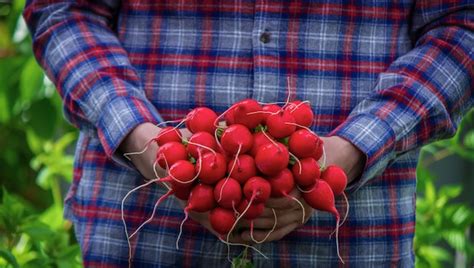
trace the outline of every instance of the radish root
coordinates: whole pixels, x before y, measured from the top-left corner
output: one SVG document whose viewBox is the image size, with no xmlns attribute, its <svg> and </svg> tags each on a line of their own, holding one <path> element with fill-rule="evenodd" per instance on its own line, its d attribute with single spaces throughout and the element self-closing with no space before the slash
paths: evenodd
<svg viewBox="0 0 474 268">
<path fill-rule="evenodd" d="M 229 170 L 229 174 L 225 180 L 224 183 L 221 188 L 219 195 L 219 199 L 216 201 L 219 202 L 221 201 L 224 188 L 226 185 L 230 177 L 230 175 L 233 171 L 238 160 L 238 156 L 239 156 L 242 146 L 242 144 L 239 144 L 239 147 L 237 152 L 235 156 L 235 158 L 230 171 Z"/>
<path fill-rule="evenodd" d="M 305 220 L 306 214 L 303 204 L 295 197 L 285 193 L 285 195 L 287 198 L 291 198 L 292 199 L 300 205 L 302 212 L 302 223 L 303 225 Z"/>
<path fill-rule="evenodd" d="M 189 208 L 186 208 L 184 209 L 185 217 L 182 221 L 180 225 L 180 230 L 177 238 L 176 243 L 175 245 L 177 250 L 179 250 L 179 241 L 182 234 L 183 228 L 183 226 L 185 222 L 188 218 L 188 212 Z"/>
<path fill-rule="evenodd" d="M 132 193 L 155 182 L 157 182 L 162 178 L 157 178 L 153 180 L 151 180 L 148 182 L 138 186 L 129 191 L 124 197 L 121 202 L 121 217 L 124 228 L 128 246 L 129 250 L 129 254 L 128 261 L 129 267 L 131 267 L 131 262 L 132 248 L 130 242 L 130 238 L 129 238 L 127 225 L 125 220 L 124 211 L 124 203 L 128 196 Z"/>
<path fill-rule="evenodd" d="M 340 228 L 345 222 L 348 216 L 349 212 L 349 203 L 346 195 L 343 191 L 342 195 L 345 200 L 346 206 L 346 212 L 343 219 L 339 225 Z M 336 232 L 336 228 L 330 235 L 329 237 L 331 238 L 334 233 Z"/>
<path fill-rule="evenodd" d="M 153 211 L 150 217 L 135 230 L 136 231 L 132 233 L 129 238 L 130 239 L 139 232 L 139 230 L 145 226 L 148 222 L 152 221 L 156 212 L 156 210 L 158 206 L 162 201 L 168 197 L 173 194 L 174 191 L 173 190 L 169 190 L 169 191 L 158 199 L 154 206 Z"/>
<path fill-rule="evenodd" d="M 296 186 L 299 191 L 303 193 L 311 193 L 315 188 L 316 187 L 312 187 L 311 190 L 305 190 L 300 187 L 299 186 L 298 184 L 297 186 Z"/>
<path fill-rule="evenodd" d="M 274 217 L 274 224 L 272 228 L 267 234 L 264 238 L 263 240 L 259 241 L 254 238 L 253 233 L 253 219 L 251 222 L 250 236 L 253 242 L 260 244 L 266 241 L 270 235 L 275 229 L 277 225 L 277 215 L 275 209 L 272 208 L 272 210 Z"/>
<path fill-rule="evenodd" d="M 289 152 L 289 156 L 290 154 L 295 160 L 298 164 L 299 168 L 299 173 L 301 176 L 302 170 L 302 165 L 300 161 L 293 153 Z"/>
<path fill-rule="evenodd" d="M 295 105 L 293 106 L 295 107 L 290 108 L 291 110 L 290 112 L 292 113 L 293 112 L 302 105 L 305 104 L 306 104 L 310 105 L 310 101 L 306 100 L 305 101 L 301 101 L 299 104 Z"/>
<path fill-rule="evenodd" d="M 160 133 L 155 137 L 146 142 L 143 149 L 139 151 L 133 152 L 124 153 L 123 155 L 127 160 L 131 160 L 130 156 L 133 155 L 140 155 L 147 151 L 150 145 L 153 141 L 157 141 L 158 138 L 165 134 L 169 133 L 169 132 L 177 130 L 180 125 L 185 121 L 181 120 L 181 122 L 175 127 L 171 129 L 167 130 L 162 133 Z M 182 135 L 179 130 L 177 131 L 181 139 L 182 139 Z M 171 122 L 173 121 L 166 121 L 166 122 L 159 123 L 161 124 Z"/>
<path fill-rule="evenodd" d="M 229 231 L 226 238 L 226 241 L 229 242 L 230 236 L 232 232 L 235 228 L 241 218 L 243 217 L 250 207 L 256 195 L 256 192 L 254 192 L 251 197 L 246 208 L 245 209 L 238 217 Z M 230 248 L 228 243 L 228 252 L 227 257 L 230 263 L 231 262 L 232 262 L 230 258 Z"/>
</svg>

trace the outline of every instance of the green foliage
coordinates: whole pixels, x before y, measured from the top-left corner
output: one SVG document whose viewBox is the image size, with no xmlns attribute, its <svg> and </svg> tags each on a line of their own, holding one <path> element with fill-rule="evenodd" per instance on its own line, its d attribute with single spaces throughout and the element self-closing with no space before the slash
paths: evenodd
<svg viewBox="0 0 474 268">
<path fill-rule="evenodd" d="M 0 267 L 81 267 L 80 250 L 73 235 L 71 223 L 63 218 L 63 192 L 61 185 L 71 182 L 73 157 L 71 153 L 73 143 L 77 138 L 77 132 L 66 123 L 61 114 L 61 101 L 51 83 L 45 76 L 32 54 L 31 43 L 26 27 L 20 16 L 25 1 L 14 1 L 10 4 L 0 3 L 0 147 L 3 151 L 0 155 L 0 180 L 3 187 L 0 198 Z"/>
<path fill-rule="evenodd" d="M 452 252 L 456 251 L 465 255 L 470 260 L 474 260 L 474 244 L 469 238 L 469 232 L 474 224 L 474 210 L 467 204 L 461 203 L 456 201 L 463 191 L 463 187 L 459 185 L 444 185 L 437 190 L 434 183 L 436 177 L 428 171 L 427 166 L 450 155 L 458 155 L 469 161 L 474 162 L 474 148 L 471 140 L 474 134 L 474 110 L 471 110 L 465 117 L 456 135 L 451 139 L 437 142 L 424 147 L 421 153 L 420 160 L 417 170 L 417 191 L 416 232 L 414 246 L 417 267 L 452 267 L 454 263 Z"/>
</svg>

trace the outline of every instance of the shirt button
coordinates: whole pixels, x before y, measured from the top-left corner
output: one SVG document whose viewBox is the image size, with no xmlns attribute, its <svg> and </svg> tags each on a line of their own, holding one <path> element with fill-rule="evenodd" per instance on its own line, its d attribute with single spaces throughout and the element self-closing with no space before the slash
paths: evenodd
<svg viewBox="0 0 474 268">
<path fill-rule="evenodd" d="M 260 36 L 259 40 L 263 43 L 265 44 L 270 42 L 270 33 L 266 32 L 263 32 Z"/>
</svg>

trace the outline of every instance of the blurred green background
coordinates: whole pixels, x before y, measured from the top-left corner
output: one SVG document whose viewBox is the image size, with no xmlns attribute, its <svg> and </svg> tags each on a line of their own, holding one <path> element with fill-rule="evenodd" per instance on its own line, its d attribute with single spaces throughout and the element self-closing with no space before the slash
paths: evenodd
<svg viewBox="0 0 474 268">
<path fill-rule="evenodd" d="M 26 26 L 20 16 L 25 1 L 0 1 L 0 180 L 1 184 L 0 195 L 0 267 L 81 267 L 80 250 L 74 237 L 71 223 L 63 219 L 62 215 L 64 195 L 72 178 L 73 154 L 77 131 L 65 122 L 62 113 L 61 102 L 52 84 L 45 76 L 32 55 L 31 42 Z M 465 117 L 455 137 L 426 146 L 422 150 L 418 171 L 417 215 L 415 249 L 417 267 L 473 267 L 474 251 L 472 228 L 474 221 L 474 198 L 470 191 L 474 188 L 474 110 L 471 110 Z"/>
</svg>

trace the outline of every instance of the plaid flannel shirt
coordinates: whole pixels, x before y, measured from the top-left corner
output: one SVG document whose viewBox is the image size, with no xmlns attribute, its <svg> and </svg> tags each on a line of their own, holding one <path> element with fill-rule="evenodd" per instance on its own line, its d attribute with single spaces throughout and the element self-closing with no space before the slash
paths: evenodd
<svg viewBox="0 0 474 268">
<path fill-rule="evenodd" d="M 221 112 L 239 99 L 254 98 L 263 102 L 283 101 L 287 93 L 287 77 L 291 77 L 291 96 L 310 101 L 315 114 L 313 130 L 322 135 L 338 135 L 350 141 L 368 156 L 362 178 L 350 185 L 349 198 L 351 210 L 347 222 L 341 227 L 339 236 L 341 253 L 347 264 L 354 267 L 414 266 L 413 242 L 415 219 L 415 171 L 420 146 L 435 140 L 452 136 L 463 113 L 473 105 L 474 5 L 470 0 L 442 0 L 286 1 L 144 1 L 45 1 L 27 1 L 24 15 L 33 37 L 34 53 L 63 98 L 65 115 L 69 121 L 81 130 L 75 157 L 74 180 L 66 200 L 66 216 L 74 222 L 86 266 L 114 267 L 127 265 L 128 250 L 120 215 L 120 201 L 128 191 L 144 181 L 135 169 L 120 164 L 115 152 L 123 139 L 137 124 L 182 118 L 189 110 L 197 106 L 206 106 Z M 192 221 L 185 223 L 180 250 L 173 248 L 183 212 L 171 197 L 159 207 L 156 217 L 132 242 L 134 266 L 200 266 L 219 267 L 228 266 L 226 247 L 200 225 Z M 251 254 L 256 267 L 290 267 L 340 266 L 336 253 L 335 241 L 328 238 L 336 222 L 328 213 L 316 212 L 306 225 L 277 242 L 265 243 L 257 247 L 269 257 L 267 261 L 257 254 Z M 132 231 L 150 214 L 155 200 L 165 192 L 162 188 L 152 186 L 131 197 L 125 205 L 127 222 Z M 337 200 L 338 209 L 344 209 L 342 200 Z M 241 248 L 234 248 L 231 254 L 238 254 Z"/>
</svg>

